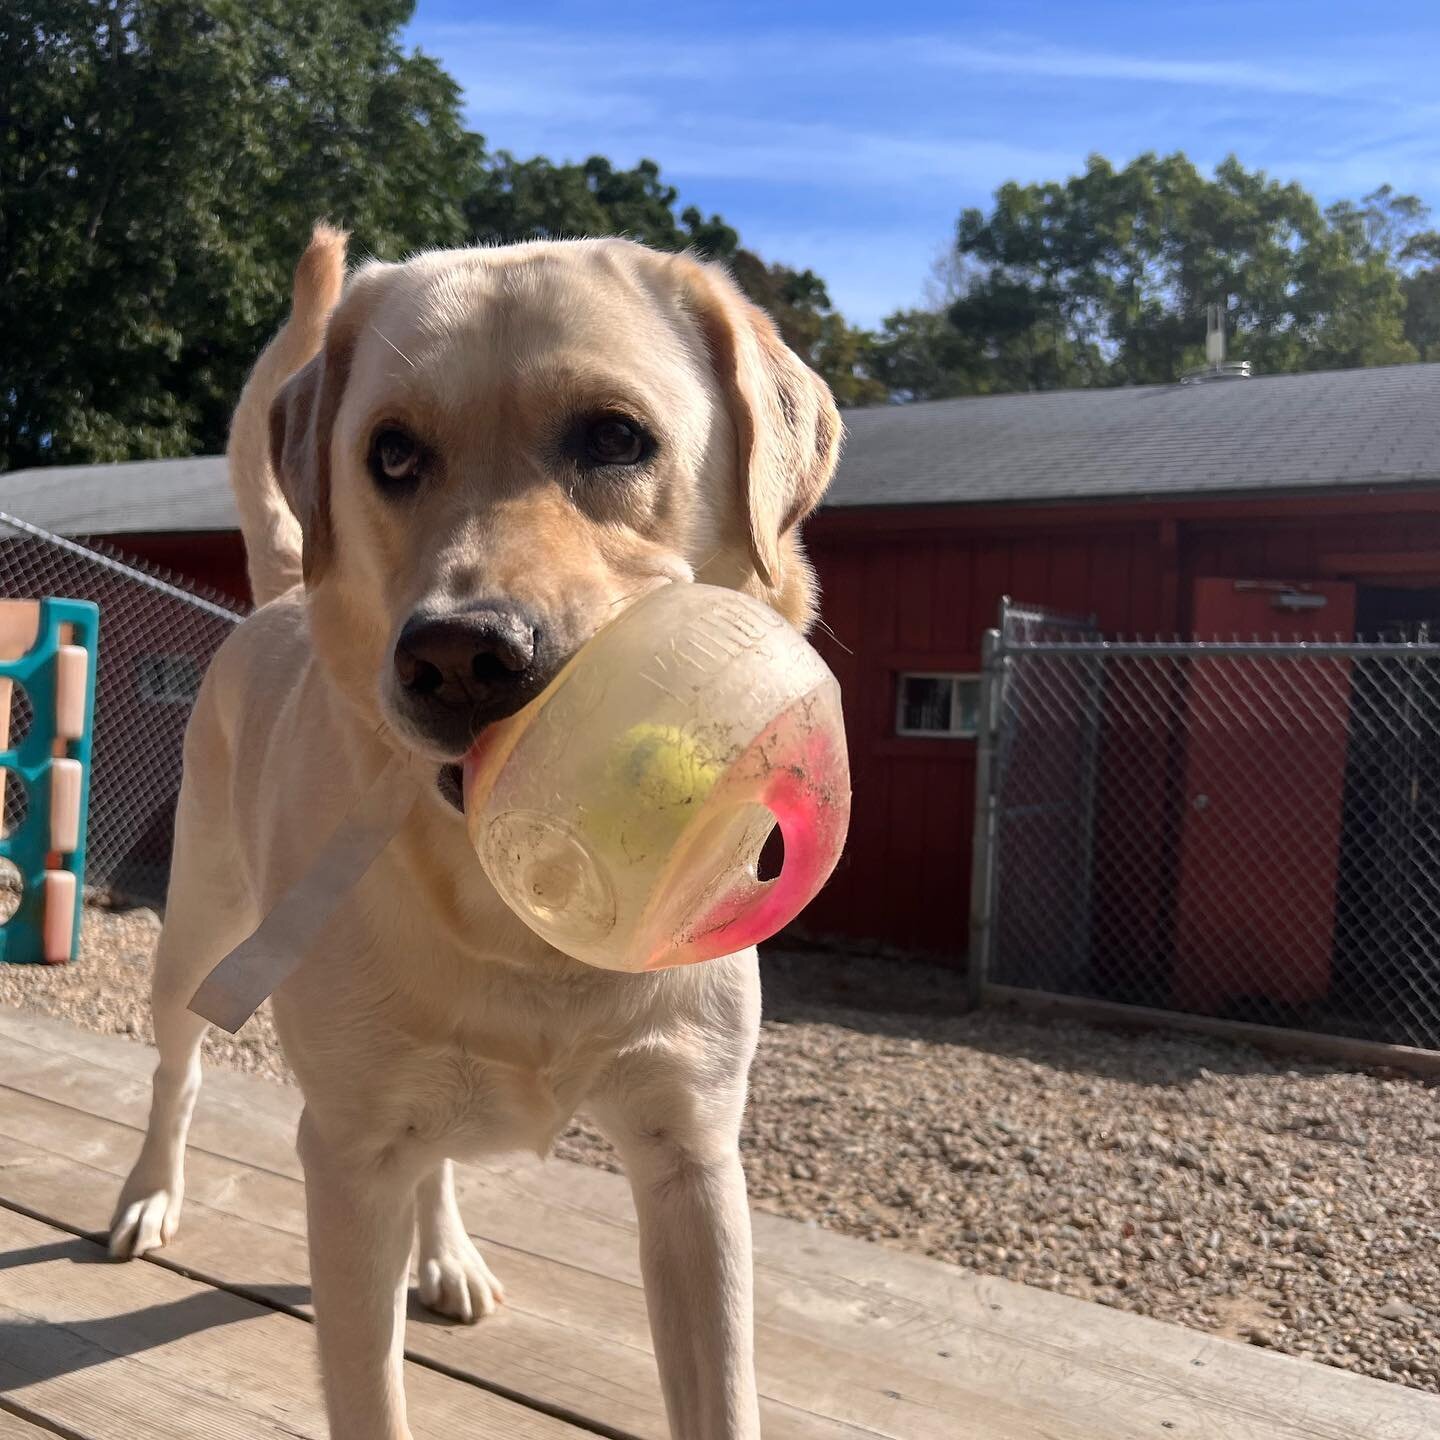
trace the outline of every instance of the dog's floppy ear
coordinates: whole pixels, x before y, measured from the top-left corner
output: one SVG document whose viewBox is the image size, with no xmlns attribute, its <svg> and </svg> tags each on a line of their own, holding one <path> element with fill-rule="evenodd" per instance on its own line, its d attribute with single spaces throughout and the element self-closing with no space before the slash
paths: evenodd
<svg viewBox="0 0 1440 1440">
<path fill-rule="evenodd" d="M 332 358 L 324 348 L 285 382 L 272 403 L 270 414 L 272 464 L 284 497 L 300 525 L 303 539 L 302 566 L 307 586 L 319 579 L 328 562 L 331 546 L 330 495 L 330 436 L 348 364 L 348 352 Z"/>
<path fill-rule="evenodd" d="M 778 590 L 783 582 L 783 537 L 818 504 L 833 475 L 839 455 L 842 427 L 830 389 L 783 341 L 770 317 L 742 295 L 733 281 L 718 268 L 686 257 L 678 262 L 683 267 L 687 302 L 699 323 L 730 409 L 736 435 L 738 480 L 754 570 L 765 585 Z"/>
<path fill-rule="evenodd" d="M 312 585 L 324 571 L 331 549 L 330 490 L 330 453 L 332 428 L 348 375 L 354 344 L 355 325 L 346 323 L 346 308 L 339 300 L 344 278 L 345 235 L 319 226 L 296 271 L 291 317 L 286 329 L 297 329 L 309 337 L 310 359 L 291 374 L 273 398 L 269 412 L 271 463 L 282 493 L 301 528 L 303 540 L 302 565 L 305 582 Z"/>
</svg>

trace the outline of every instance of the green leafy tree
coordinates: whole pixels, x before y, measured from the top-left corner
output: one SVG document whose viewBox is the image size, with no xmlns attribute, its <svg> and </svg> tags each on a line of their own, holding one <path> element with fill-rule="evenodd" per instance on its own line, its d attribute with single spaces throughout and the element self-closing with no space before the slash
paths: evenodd
<svg viewBox="0 0 1440 1440">
<path fill-rule="evenodd" d="M 1423 361 L 1440 362 L 1440 264 L 1433 263 L 1407 276 L 1402 283 L 1405 295 L 1405 309 L 1404 330 L 1405 338 Z M 1434 259 L 1440 261 L 1439 254 Z"/>
<path fill-rule="evenodd" d="M 531 239 L 607 235 L 620 235 L 669 251 L 692 246 L 721 257 L 732 255 L 738 247 L 739 235 L 718 216 L 705 217 L 692 206 L 676 217 L 677 191 L 661 180 L 659 165 L 644 159 L 631 170 L 617 170 L 607 158 L 595 156 L 579 164 L 557 164 L 543 157 L 521 160 L 501 151 L 485 165 L 477 185 L 465 202 L 465 213 L 473 236 L 480 242 L 509 243 Z"/>
<path fill-rule="evenodd" d="M 1233 355 L 1250 358 L 1265 373 L 1415 360 L 1418 346 L 1407 332 L 1406 256 L 1414 256 L 1426 212 L 1418 200 L 1382 188 L 1360 202 L 1321 209 L 1309 194 L 1228 159 L 1206 177 L 1184 156 L 1143 155 L 1119 170 L 1099 156 L 1066 182 L 1001 186 L 989 211 L 966 210 L 956 226 L 959 293 L 944 313 L 960 344 L 936 323 L 895 316 L 877 346 L 883 367 L 903 353 L 919 394 L 1053 388 L 1072 385 L 1171 382 L 1203 360 L 1204 315 L 1210 303 L 1223 307 Z M 943 347 L 927 358 L 915 352 L 921 334 Z M 1417 312 L 1423 285 L 1412 284 Z"/>
<path fill-rule="evenodd" d="M 1415 196 L 1396 194 L 1390 186 L 1382 186 L 1356 205 L 1345 201 L 1326 212 L 1334 225 L 1344 231 L 1356 252 L 1380 258 L 1400 271 L 1404 307 L 1403 336 L 1423 361 L 1440 361 L 1440 232 L 1430 227 L 1431 211 Z"/>
<path fill-rule="evenodd" d="M 0 10 L 0 468 L 214 451 L 222 447 L 231 407 L 248 368 L 286 306 L 291 269 L 313 219 L 323 215 L 353 231 L 353 252 L 395 258 L 419 247 L 547 236 L 621 233 L 668 250 L 690 246 L 729 261 L 758 281 L 785 331 L 806 337 L 809 358 L 854 399 L 879 389 L 864 371 L 864 337 L 845 326 L 813 276 L 759 263 L 720 217 L 685 208 L 651 161 L 624 171 L 597 157 L 577 166 L 484 153 L 483 142 L 463 125 L 459 88 L 432 59 L 403 49 L 398 38 L 413 9 L 412 0 L 15 0 Z"/>
<path fill-rule="evenodd" d="M 987 359 L 974 339 L 952 324 L 945 309 L 913 309 L 894 313 L 886 318 L 879 334 L 873 338 L 868 358 L 870 374 L 889 396 L 902 400 L 950 398 L 989 392 L 992 372 Z"/>
<path fill-rule="evenodd" d="M 662 180 L 658 164 L 646 159 L 630 170 L 617 169 L 605 157 L 592 157 L 582 163 L 557 164 L 542 157 L 522 161 L 502 151 L 487 164 L 479 184 L 466 203 L 466 215 L 478 239 L 499 243 L 576 236 L 623 235 L 664 250 L 690 250 L 727 263 L 747 296 L 771 313 L 787 342 L 830 383 L 840 405 L 862 404 L 885 398 L 885 386 L 869 372 L 868 335 L 849 326 L 833 307 L 823 281 L 811 271 L 766 262 L 740 245 L 738 233 L 717 215 L 706 216 L 693 206 L 677 213 L 678 192 Z"/>
<path fill-rule="evenodd" d="M 247 368 L 285 305 L 290 271 L 314 216 L 324 214 L 354 230 L 357 248 L 391 254 L 466 237 L 463 203 L 481 159 L 481 144 L 461 123 L 458 88 L 431 59 L 402 51 L 397 35 L 413 9 L 408 0 L 99 0 L 14 0 L 0 11 L 0 467 L 178 454 L 221 448 L 230 407 Z"/>
</svg>

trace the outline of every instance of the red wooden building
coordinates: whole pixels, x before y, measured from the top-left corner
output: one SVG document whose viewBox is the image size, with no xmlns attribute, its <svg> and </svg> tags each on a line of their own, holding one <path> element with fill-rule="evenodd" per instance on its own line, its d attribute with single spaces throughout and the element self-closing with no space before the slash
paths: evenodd
<svg viewBox="0 0 1440 1440">
<path fill-rule="evenodd" d="M 1322 587 L 1328 608 L 1298 613 L 1306 631 L 1355 638 L 1440 618 L 1440 364 L 1172 386 L 972 398 L 849 412 L 847 448 L 832 492 L 805 532 L 824 590 L 822 649 L 845 691 L 854 783 L 853 832 L 840 871 L 806 916 L 809 929 L 957 957 L 966 944 L 975 752 L 972 727 L 981 638 L 1004 596 L 1095 618 L 1106 635 L 1271 634 L 1276 621 L 1251 588 L 1200 585 L 1208 579 Z M 61 533 L 103 535 L 118 547 L 244 599 L 244 560 L 220 459 L 26 472 L 0 479 L 0 509 Z"/>
<path fill-rule="evenodd" d="M 821 578 L 828 634 L 816 640 L 845 689 L 855 794 L 851 838 L 840 871 L 807 915 L 812 928 L 956 956 L 966 944 L 975 761 L 973 696 L 983 631 L 994 624 L 1002 595 L 1095 619 L 1106 636 L 1270 635 L 1280 623 L 1260 592 L 1202 581 L 1339 582 L 1325 610 L 1296 612 L 1305 632 L 1353 638 L 1440 617 L 1440 366 L 1428 365 L 1159 387 L 975 398 L 850 413 L 848 450 L 827 505 L 807 526 L 807 541 Z M 947 706 L 937 676 L 955 676 Z"/>
</svg>

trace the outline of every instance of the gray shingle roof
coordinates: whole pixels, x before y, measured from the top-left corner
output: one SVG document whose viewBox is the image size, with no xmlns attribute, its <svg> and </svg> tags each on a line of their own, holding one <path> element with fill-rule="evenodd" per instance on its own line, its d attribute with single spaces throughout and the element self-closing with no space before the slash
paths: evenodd
<svg viewBox="0 0 1440 1440">
<path fill-rule="evenodd" d="M 238 518 L 228 480 L 224 456 L 97 465 L 36 468 L 0 475 L 0 510 L 60 535 L 115 535 L 128 533 L 224 531 L 238 529 Z"/>
<path fill-rule="evenodd" d="M 1221 492 L 1267 493 L 1440 482 L 1440 363 L 1257 378 L 1184 386 L 1156 386 L 979 397 L 847 411 L 848 442 L 827 506 L 1051 501 L 1064 499 L 1199 495 Z"/>
<path fill-rule="evenodd" d="M 1440 484 L 1440 363 L 1267 377 L 1194 386 L 1160 386 L 979 397 L 849 411 L 845 417 L 849 436 L 827 507 L 1134 498 Z M 238 527 L 223 457 L 25 470 L 0 476 L 0 509 L 63 535 L 228 530 Z"/>
</svg>

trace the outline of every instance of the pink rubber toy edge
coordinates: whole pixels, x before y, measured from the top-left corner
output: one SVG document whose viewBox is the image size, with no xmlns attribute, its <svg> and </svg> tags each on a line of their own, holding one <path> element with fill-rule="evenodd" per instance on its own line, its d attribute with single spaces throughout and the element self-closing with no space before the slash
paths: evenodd
<svg viewBox="0 0 1440 1440">
<path fill-rule="evenodd" d="M 831 876 L 843 850 L 849 819 L 849 779 L 843 739 L 818 730 L 808 736 L 796 755 L 793 746 L 789 757 L 768 747 L 773 731 L 758 740 L 750 753 L 770 753 L 770 775 L 758 798 L 775 816 L 785 844 L 785 857 L 780 874 L 771 881 L 749 885 L 716 901 L 707 914 L 692 927 L 690 939 L 678 951 L 662 950 L 651 961 L 655 967 L 699 962 L 737 952 L 770 938 L 795 919 Z"/>
</svg>

